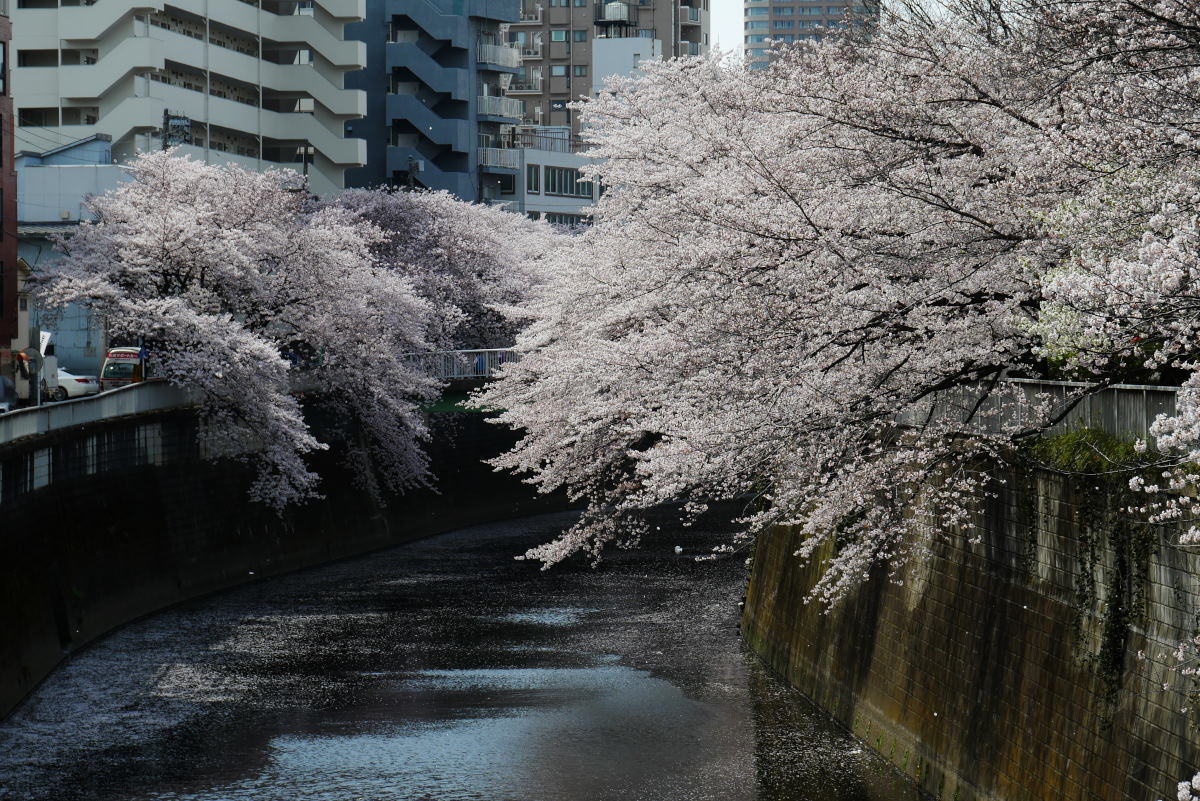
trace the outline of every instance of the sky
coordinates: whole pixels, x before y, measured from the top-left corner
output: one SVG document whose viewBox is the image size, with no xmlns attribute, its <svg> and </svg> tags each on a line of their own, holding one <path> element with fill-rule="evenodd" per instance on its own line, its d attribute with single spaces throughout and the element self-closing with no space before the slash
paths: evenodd
<svg viewBox="0 0 1200 801">
<path fill-rule="evenodd" d="M 713 40 L 722 50 L 736 49 L 740 50 L 743 39 L 743 0 L 711 0 L 710 7 L 710 31 Z"/>
</svg>

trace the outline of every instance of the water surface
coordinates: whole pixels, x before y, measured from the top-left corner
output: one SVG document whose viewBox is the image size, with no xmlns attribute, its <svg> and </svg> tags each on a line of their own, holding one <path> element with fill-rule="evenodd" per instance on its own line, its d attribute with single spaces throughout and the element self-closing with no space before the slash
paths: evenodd
<svg viewBox="0 0 1200 801">
<path fill-rule="evenodd" d="M 510 558 L 570 523 L 570 515 L 553 515 L 468 530 L 260 583 L 188 604 L 126 627 L 63 665 L 0 729 L 0 799 L 16 801 L 422 801 L 906 801 L 917 796 L 898 776 L 744 653 L 735 630 L 746 571 L 739 560 L 697 563 L 690 559 L 718 540 L 710 531 L 661 532 L 640 551 L 616 552 L 597 570 L 571 563 L 547 572 Z"/>
</svg>

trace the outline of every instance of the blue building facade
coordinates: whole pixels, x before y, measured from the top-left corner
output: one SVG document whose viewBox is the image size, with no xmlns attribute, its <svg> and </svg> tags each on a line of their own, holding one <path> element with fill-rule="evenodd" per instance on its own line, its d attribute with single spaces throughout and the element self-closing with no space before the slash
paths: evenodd
<svg viewBox="0 0 1200 801">
<path fill-rule="evenodd" d="M 388 185 L 446 189 L 466 201 L 488 201 L 499 197 L 502 188 L 511 185 L 521 164 L 514 131 L 523 119 L 523 102 L 503 95 L 520 64 L 520 51 L 506 41 L 504 26 L 519 19 L 520 0 L 367 0 L 366 21 L 346 27 L 346 36 L 367 43 L 367 69 L 347 75 L 346 86 L 366 90 L 368 99 L 367 117 L 349 124 L 351 135 L 368 140 L 367 166 L 346 172 L 346 186 L 363 187 Z"/>
</svg>

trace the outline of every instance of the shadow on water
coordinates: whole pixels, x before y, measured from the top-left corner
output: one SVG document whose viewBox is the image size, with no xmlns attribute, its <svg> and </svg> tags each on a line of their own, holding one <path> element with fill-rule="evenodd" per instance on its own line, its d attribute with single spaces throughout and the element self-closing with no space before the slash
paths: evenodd
<svg viewBox="0 0 1200 801">
<path fill-rule="evenodd" d="M 640 551 L 613 553 L 598 571 L 573 563 L 547 572 L 510 558 L 570 523 L 570 515 L 554 515 L 470 529 L 374 555 L 267 581 L 180 607 L 127 627 L 62 666 L 0 730 L 0 799 L 7 801 L 348 801 L 355 799 L 522 801 L 904 801 L 916 793 L 742 651 L 735 628 L 745 569 L 735 560 L 698 563 L 689 558 L 719 541 L 719 531 L 662 531 Z"/>
</svg>

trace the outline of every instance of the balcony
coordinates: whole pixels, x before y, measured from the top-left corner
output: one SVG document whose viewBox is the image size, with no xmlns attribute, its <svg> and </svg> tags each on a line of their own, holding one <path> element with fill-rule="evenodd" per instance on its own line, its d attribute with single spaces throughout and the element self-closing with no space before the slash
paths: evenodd
<svg viewBox="0 0 1200 801">
<path fill-rule="evenodd" d="M 516 78 L 513 79 L 506 90 L 507 94 L 542 93 L 543 79 L 539 75 L 538 77 L 530 77 L 523 80 Z"/>
<path fill-rule="evenodd" d="M 517 48 L 506 44 L 502 45 L 480 43 L 477 47 L 476 63 L 485 64 L 491 64 L 514 69 L 520 67 L 521 53 Z"/>
<path fill-rule="evenodd" d="M 515 170 L 520 169 L 520 151 L 512 148 L 478 147 L 478 159 L 481 167 L 492 167 Z"/>
<path fill-rule="evenodd" d="M 681 25 L 701 25 L 701 9 L 689 6 L 680 6 L 680 21 Z"/>
<path fill-rule="evenodd" d="M 509 24 L 514 26 L 525 25 L 541 25 L 543 17 L 542 14 L 543 8 L 539 5 L 533 8 L 522 8 L 519 20 Z"/>
<path fill-rule="evenodd" d="M 524 105 L 522 101 L 506 97 L 486 96 L 478 96 L 477 114 L 517 120 L 522 118 Z"/>
<path fill-rule="evenodd" d="M 682 41 L 684 42 L 680 42 L 680 55 L 695 56 L 702 55 L 703 52 L 701 43 Z"/>
<path fill-rule="evenodd" d="M 638 23 L 638 5 L 620 0 L 612 0 L 608 2 L 597 2 L 594 6 L 594 18 L 595 24 L 609 26 L 613 25 L 634 26 Z"/>
<path fill-rule="evenodd" d="M 524 47 L 521 50 L 521 57 L 524 59 L 539 59 L 542 57 L 543 51 L 541 43 L 538 44 Z"/>
</svg>

